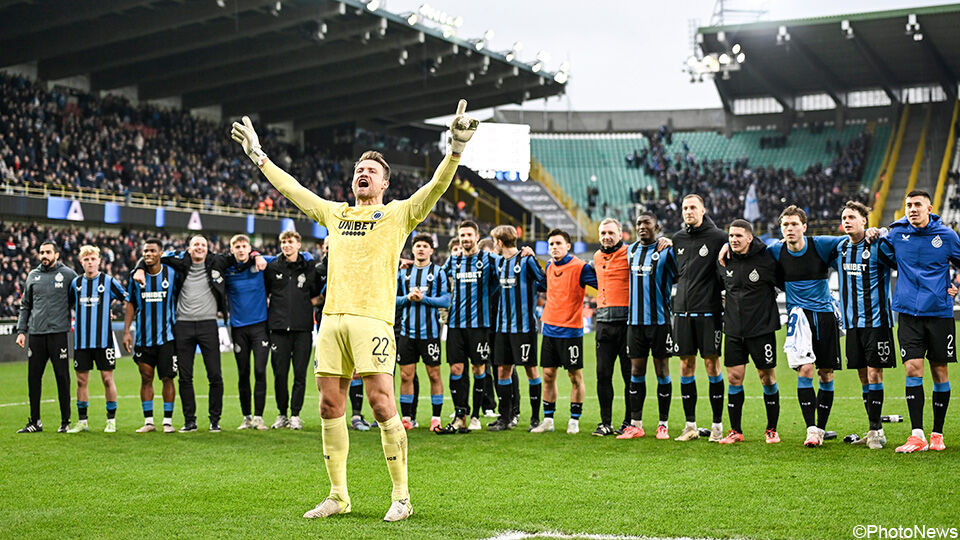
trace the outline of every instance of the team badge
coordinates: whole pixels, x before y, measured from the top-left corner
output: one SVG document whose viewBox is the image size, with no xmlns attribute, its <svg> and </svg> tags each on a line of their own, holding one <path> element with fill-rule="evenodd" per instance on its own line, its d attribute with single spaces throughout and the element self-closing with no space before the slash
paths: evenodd
<svg viewBox="0 0 960 540">
<path fill-rule="evenodd" d="M 234 352 L 239 355 L 241 348 L 239 344 L 235 344 L 234 347 Z"/>
<path fill-rule="evenodd" d="M 372 219 L 377 220 L 383 217 L 383 215 L 382 211 L 377 210 L 379 211 L 374 212 L 372 216 Z"/>
<path fill-rule="evenodd" d="M 435 279 L 433 274 L 429 274 L 425 277 L 428 282 L 432 282 Z"/>
<path fill-rule="evenodd" d="M 479 260 L 476 262 L 476 266 L 478 269 L 482 269 L 483 267 L 483 262 Z"/>
<path fill-rule="evenodd" d="M 60 282 L 62 282 L 64 279 L 63 275 L 59 273 L 58 272 L 55 276 L 55 281 Z"/>
<path fill-rule="evenodd" d="M 161 286 L 163 289 L 167 289 L 169 287 L 169 283 L 165 278 L 161 284 Z"/>
<path fill-rule="evenodd" d="M 709 253 L 709 251 L 706 245 L 704 245 L 706 244 L 702 245 L 699 251 L 699 255 L 702 257 L 706 257 Z"/>
<path fill-rule="evenodd" d="M 862 253 L 862 257 L 864 260 L 868 260 L 870 258 L 871 254 L 869 249 L 867 247 Z"/>
<path fill-rule="evenodd" d="M 98 286 L 98 293 L 102 293 L 101 294 L 104 292 L 105 288 L 103 284 L 102 284 Z"/>
<path fill-rule="evenodd" d="M 756 269 L 753 269 L 751 273 L 747 276 L 751 282 L 757 282 L 760 278 L 759 274 Z"/>
<path fill-rule="evenodd" d="M 303 274 L 299 274 L 297 278 L 297 287 L 299 288 L 303 288 L 304 282 L 305 284 L 306 276 Z"/>
<path fill-rule="evenodd" d="M 514 266 L 514 271 L 515 273 L 519 273 L 521 270 L 521 266 L 518 264 Z"/>
<path fill-rule="evenodd" d="M 654 261 L 658 261 L 660 257 L 660 256 L 659 252 L 654 252 L 651 256 L 651 260 Z"/>
<path fill-rule="evenodd" d="M 934 248 L 940 248 L 943 244 L 942 240 L 938 234 L 937 236 L 935 236 L 931 243 Z"/>
<path fill-rule="evenodd" d="M 220 272 L 216 270 L 212 270 L 211 273 L 211 277 L 212 277 L 214 281 L 218 283 L 222 281 L 222 278 Z"/>
</svg>

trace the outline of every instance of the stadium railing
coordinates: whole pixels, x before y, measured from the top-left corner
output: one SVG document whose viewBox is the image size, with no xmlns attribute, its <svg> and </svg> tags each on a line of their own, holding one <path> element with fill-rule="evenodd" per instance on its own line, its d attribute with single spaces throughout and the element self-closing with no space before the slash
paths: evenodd
<svg viewBox="0 0 960 540">
<path fill-rule="evenodd" d="M 906 103 L 903 108 L 896 135 L 894 144 L 891 150 L 888 163 L 882 168 L 877 181 L 881 183 L 874 195 L 875 204 L 870 216 L 869 225 L 872 227 L 878 227 L 882 219 L 883 212 L 887 198 L 889 194 L 893 174 L 896 168 L 905 133 L 910 111 L 910 104 Z"/>
<path fill-rule="evenodd" d="M 544 168 L 540 162 L 531 156 L 530 177 L 539 182 L 546 188 L 575 219 L 582 230 L 586 231 L 587 235 L 587 242 L 593 242 L 598 241 L 598 234 L 599 222 L 592 220 L 579 206 L 557 183 L 549 172 Z"/>
<path fill-rule="evenodd" d="M 956 125 L 960 108 L 960 100 L 955 100 L 953 106 L 953 110 L 944 153 L 938 177 L 938 180 L 933 203 L 934 213 L 940 214 L 943 198 L 945 191 L 947 175 L 950 171 L 954 156 L 954 149 L 956 145 Z"/>
</svg>

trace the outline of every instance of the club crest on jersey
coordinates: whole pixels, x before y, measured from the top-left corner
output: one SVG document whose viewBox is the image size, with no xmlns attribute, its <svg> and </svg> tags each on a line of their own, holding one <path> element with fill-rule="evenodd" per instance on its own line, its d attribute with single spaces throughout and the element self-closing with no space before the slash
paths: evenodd
<svg viewBox="0 0 960 540">
<path fill-rule="evenodd" d="M 379 211 L 374 212 L 372 216 L 372 219 L 377 220 L 383 217 L 383 212 L 378 210 Z"/>
<path fill-rule="evenodd" d="M 931 245 L 935 248 L 940 248 L 943 244 L 942 240 L 938 234 L 937 236 L 933 237 L 935 238 L 931 241 Z"/>
<path fill-rule="evenodd" d="M 749 280 L 752 282 L 757 282 L 760 278 L 760 276 L 756 269 L 753 269 L 749 275 L 748 276 Z"/>
<path fill-rule="evenodd" d="M 518 272 L 517 273 L 521 271 L 521 266 L 518 264 L 514 266 L 514 272 Z"/>
<path fill-rule="evenodd" d="M 98 293 L 102 293 L 101 294 L 104 292 L 105 288 L 103 284 L 100 284 L 98 287 Z"/>
<path fill-rule="evenodd" d="M 64 279 L 63 275 L 59 273 L 58 272 L 55 276 L 55 281 L 60 282 L 62 282 Z"/>
<path fill-rule="evenodd" d="M 699 255 L 702 257 L 706 257 L 709 253 L 709 251 L 706 245 L 704 245 L 706 244 L 702 245 L 699 251 Z"/>
<path fill-rule="evenodd" d="M 483 267 L 483 262 L 479 260 L 476 262 L 476 266 L 478 269 L 482 269 Z"/>
<path fill-rule="evenodd" d="M 165 278 L 161 284 L 161 286 L 163 289 L 167 289 L 169 287 L 169 283 Z"/>
<path fill-rule="evenodd" d="M 305 284 L 306 276 L 303 274 L 299 274 L 297 278 L 297 287 L 299 288 L 303 288 L 304 282 Z"/>
<path fill-rule="evenodd" d="M 660 256 L 659 252 L 654 252 L 651 256 L 651 260 L 654 261 L 658 261 L 660 257 Z"/>
<path fill-rule="evenodd" d="M 212 270 L 211 273 L 211 277 L 212 277 L 214 281 L 218 283 L 222 281 L 222 278 L 220 272 L 216 270 Z"/>
<path fill-rule="evenodd" d="M 428 282 L 432 282 L 435 279 L 433 274 L 429 274 L 425 277 Z"/>
<path fill-rule="evenodd" d="M 870 251 L 867 247 L 862 253 L 862 258 L 865 260 L 869 259 L 871 254 L 870 255 Z"/>
</svg>

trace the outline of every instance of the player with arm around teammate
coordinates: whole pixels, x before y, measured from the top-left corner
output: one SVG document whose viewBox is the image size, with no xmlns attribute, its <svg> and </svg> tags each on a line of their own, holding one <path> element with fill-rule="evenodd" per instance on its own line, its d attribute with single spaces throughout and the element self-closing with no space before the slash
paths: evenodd
<svg viewBox="0 0 960 540">
<path fill-rule="evenodd" d="M 89 400 L 89 372 L 95 364 L 100 373 L 105 391 L 107 422 L 103 432 L 116 433 L 117 391 L 113 376 L 116 365 L 116 350 L 113 344 L 110 309 L 113 302 L 126 302 L 129 296 L 119 281 L 99 270 L 101 261 L 99 248 L 91 245 L 83 245 L 78 253 L 85 274 L 75 278 L 70 285 L 70 300 L 75 312 L 74 353 L 74 366 L 77 377 L 77 394 L 78 422 L 67 431 L 73 433 L 89 430 L 87 416 Z"/>
</svg>

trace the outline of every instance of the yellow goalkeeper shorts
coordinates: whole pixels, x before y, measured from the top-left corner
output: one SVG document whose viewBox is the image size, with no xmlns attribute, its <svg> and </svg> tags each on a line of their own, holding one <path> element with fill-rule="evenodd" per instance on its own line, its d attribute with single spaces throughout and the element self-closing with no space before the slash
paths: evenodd
<svg viewBox="0 0 960 540">
<path fill-rule="evenodd" d="M 346 314 L 324 315 L 321 320 L 315 349 L 314 364 L 316 376 L 331 376 L 351 378 L 355 370 L 360 375 L 380 373 L 393 373 L 396 359 L 396 347 L 394 329 L 384 321 L 368 317 Z"/>
</svg>

